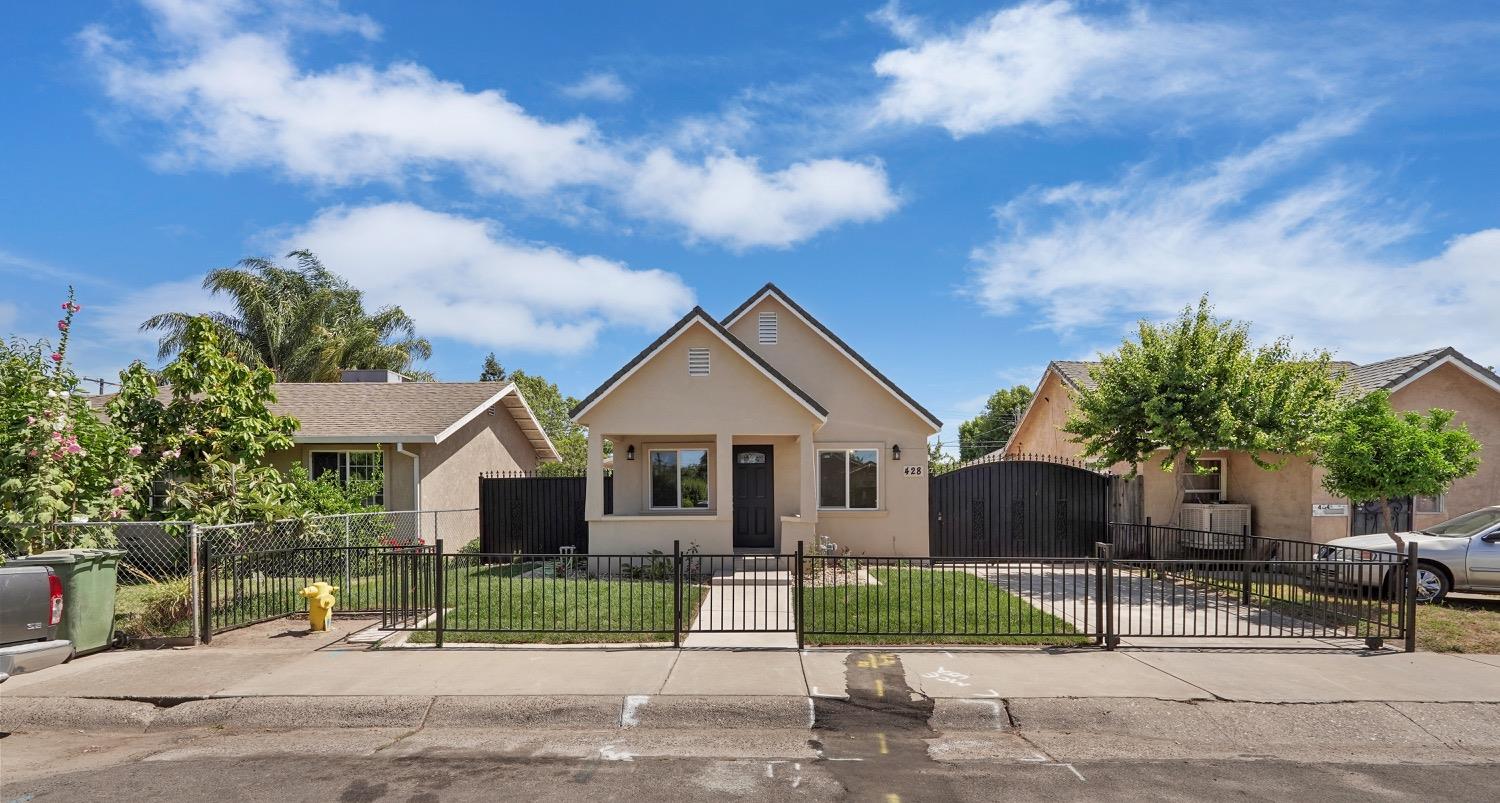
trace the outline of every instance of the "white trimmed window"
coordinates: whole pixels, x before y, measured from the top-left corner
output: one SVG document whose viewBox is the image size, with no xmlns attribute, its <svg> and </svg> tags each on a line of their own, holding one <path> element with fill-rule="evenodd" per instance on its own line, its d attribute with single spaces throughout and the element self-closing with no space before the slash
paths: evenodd
<svg viewBox="0 0 1500 803">
<path fill-rule="evenodd" d="M 707 509 L 709 505 L 709 485 L 708 450 L 700 448 L 690 449 L 653 449 L 649 451 L 650 489 L 650 508 L 655 509 Z"/>
<path fill-rule="evenodd" d="M 310 472 L 312 479 L 317 479 L 326 474 L 332 473 L 340 484 L 346 486 L 353 480 L 371 480 L 382 476 L 382 454 L 378 451 L 311 451 L 310 456 L 311 468 Z M 372 505 L 383 504 L 383 490 L 365 502 Z"/>
<path fill-rule="evenodd" d="M 1225 499 L 1224 462 L 1223 458 L 1198 458 L 1195 462 L 1199 470 L 1208 473 L 1198 473 L 1189 465 L 1184 476 L 1184 492 L 1183 501 L 1187 503 L 1219 503 Z"/>
<path fill-rule="evenodd" d="M 763 344 L 776 344 L 778 340 L 778 321 L 776 312 L 761 312 L 758 317 L 758 343 Z"/>
<path fill-rule="evenodd" d="M 819 508 L 831 510 L 873 510 L 879 508 L 879 464 L 880 450 L 871 448 L 818 450 L 818 478 Z"/>
<path fill-rule="evenodd" d="M 710 353 L 708 347 L 689 347 L 688 352 L 688 372 L 690 376 L 708 376 L 710 367 Z"/>
<path fill-rule="evenodd" d="M 1413 504 L 1414 513 L 1435 514 L 1441 514 L 1445 512 L 1445 500 L 1444 495 L 1424 496 L 1418 496 L 1414 497 Z"/>
</svg>

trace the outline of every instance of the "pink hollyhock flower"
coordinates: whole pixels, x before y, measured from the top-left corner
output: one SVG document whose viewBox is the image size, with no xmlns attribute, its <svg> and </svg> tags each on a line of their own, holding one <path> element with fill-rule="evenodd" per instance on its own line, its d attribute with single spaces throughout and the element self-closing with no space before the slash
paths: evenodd
<svg viewBox="0 0 1500 803">
<path fill-rule="evenodd" d="M 131 457 L 138 457 L 142 452 L 144 448 L 139 445 L 132 445 L 127 450 L 128 455 Z"/>
<path fill-rule="evenodd" d="M 113 497 L 117 498 L 121 497 L 124 493 L 124 489 L 118 485 L 111 488 L 109 493 Z"/>
<path fill-rule="evenodd" d="M 59 320 L 57 323 L 57 328 L 61 331 L 65 332 L 68 330 L 69 326 L 68 322 L 65 320 Z"/>
<path fill-rule="evenodd" d="M 80 446 L 75 442 L 70 442 L 66 447 L 66 451 L 70 454 L 79 454 L 82 450 Z"/>
<path fill-rule="evenodd" d="M 120 519 L 124 514 L 124 510 L 117 508 L 110 511 L 109 516 L 112 519 Z"/>
<path fill-rule="evenodd" d="M 55 352 L 50 355 L 50 357 L 54 362 L 59 363 L 63 360 L 63 356 L 60 352 Z"/>
<path fill-rule="evenodd" d="M 28 450 L 28 457 L 35 457 L 38 455 L 38 451 L 35 448 Z"/>
<path fill-rule="evenodd" d="M 70 309 L 71 302 L 66 301 L 62 303 L 60 308 L 66 311 Z"/>
<path fill-rule="evenodd" d="M 37 419 L 33 416 L 28 415 L 26 418 L 27 425 L 31 425 L 35 424 Z"/>
</svg>

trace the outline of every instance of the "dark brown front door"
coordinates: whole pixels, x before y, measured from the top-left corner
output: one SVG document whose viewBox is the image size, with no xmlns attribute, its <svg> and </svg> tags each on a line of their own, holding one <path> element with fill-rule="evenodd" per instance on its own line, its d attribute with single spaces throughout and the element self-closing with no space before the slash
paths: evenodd
<svg viewBox="0 0 1500 803">
<path fill-rule="evenodd" d="M 774 548 L 773 448 L 768 446 L 733 446 L 733 516 L 734 520 L 733 541 L 734 548 Z"/>
</svg>

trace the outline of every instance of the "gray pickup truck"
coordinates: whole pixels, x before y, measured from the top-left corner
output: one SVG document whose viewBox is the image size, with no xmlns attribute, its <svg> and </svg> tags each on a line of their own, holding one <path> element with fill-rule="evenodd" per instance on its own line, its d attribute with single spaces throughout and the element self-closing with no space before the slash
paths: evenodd
<svg viewBox="0 0 1500 803">
<path fill-rule="evenodd" d="M 14 675 L 41 670 L 68 661 L 74 654 L 73 643 L 56 637 L 63 613 L 63 594 L 62 585 L 51 569 L 45 566 L 0 565 L 0 683 Z"/>
</svg>

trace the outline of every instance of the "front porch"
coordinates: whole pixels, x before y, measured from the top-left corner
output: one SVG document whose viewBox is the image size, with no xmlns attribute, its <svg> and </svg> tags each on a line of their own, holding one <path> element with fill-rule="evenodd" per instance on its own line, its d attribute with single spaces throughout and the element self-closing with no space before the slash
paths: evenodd
<svg viewBox="0 0 1500 803">
<path fill-rule="evenodd" d="M 793 553 L 799 540 L 813 546 L 817 518 L 814 440 L 811 431 L 751 434 L 729 433 L 658 432 L 651 434 L 589 432 L 585 516 L 589 525 L 590 551 L 599 554 L 641 554 L 656 550 L 670 554 L 674 542 L 704 554 Z M 603 510 L 605 443 L 610 445 L 614 474 L 611 512 Z"/>
</svg>

